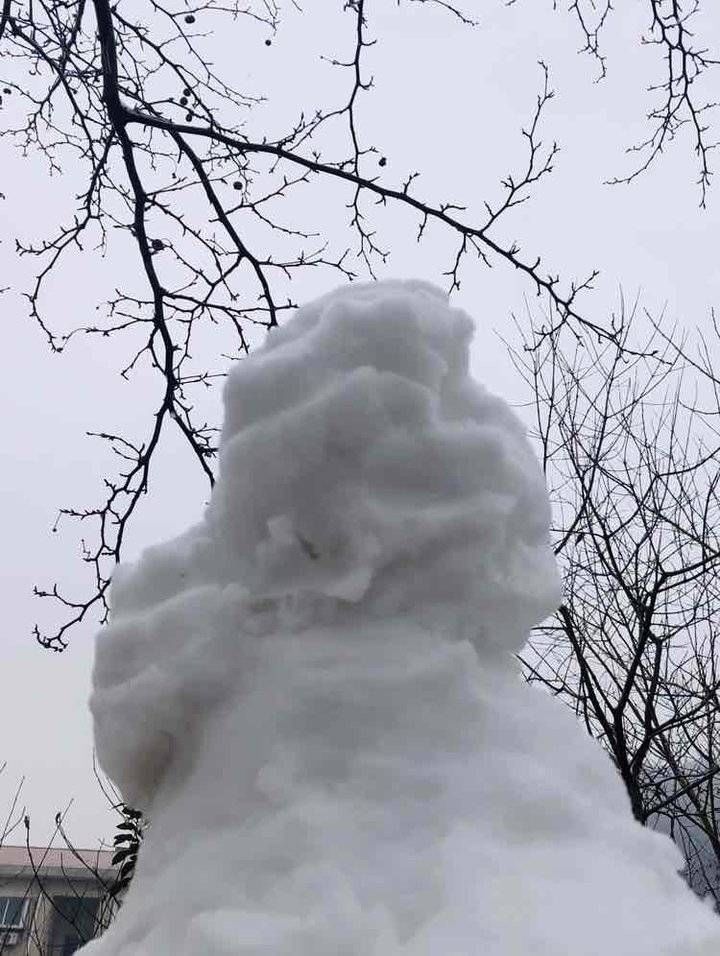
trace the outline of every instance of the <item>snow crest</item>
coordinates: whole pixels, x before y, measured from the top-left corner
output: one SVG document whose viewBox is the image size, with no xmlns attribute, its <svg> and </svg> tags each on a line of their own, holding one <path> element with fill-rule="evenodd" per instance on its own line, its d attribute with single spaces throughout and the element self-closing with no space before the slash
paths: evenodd
<svg viewBox="0 0 720 956">
<path fill-rule="evenodd" d="M 98 757 L 129 803 L 142 807 L 152 819 L 135 878 L 118 919 L 102 939 L 85 948 L 95 956 L 226 954 L 289 956 L 513 956 L 532 952 L 541 956 L 695 956 L 719 952 L 720 931 L 712 913 L 691 896 L 675 873 L 680 863 L 671 841 L 636 826 L 608 760 L 560 706 L 520 683 L 512 657 L 533 625 L 558 606 L 560 585 L 548 541 L 549 507 L 540 470 L 514 413 L 470 378 L 467 364 L 473 322 L 430 285 L 394 282 L 349 287 L 307 305 L 258 352 L 235 367 L 226 387 L 219 479 L 202 522 L 174 541 L 148 550 L 136 565 L 118 568 L 113 582 L 111 624 L 98 636 L 92 702 Z"/>
</svg>

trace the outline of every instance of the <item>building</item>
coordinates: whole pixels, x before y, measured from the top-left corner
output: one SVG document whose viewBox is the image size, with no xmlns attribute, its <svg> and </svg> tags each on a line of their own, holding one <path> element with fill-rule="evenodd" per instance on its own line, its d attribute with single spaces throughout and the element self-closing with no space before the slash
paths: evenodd
<svg viewBox="0 0 720 956">
<path fill-rule="evenodd" d="M 5 956 L 70 956 L 86 941 L 100 934 L 109 923 L 114 905 L 107 895 L 114 878 L 111 852 L 99 850 L 77 850 L 66 848 L 40 848 L 2 845 L 0 849 L 0 955 Z"/>
</svg>

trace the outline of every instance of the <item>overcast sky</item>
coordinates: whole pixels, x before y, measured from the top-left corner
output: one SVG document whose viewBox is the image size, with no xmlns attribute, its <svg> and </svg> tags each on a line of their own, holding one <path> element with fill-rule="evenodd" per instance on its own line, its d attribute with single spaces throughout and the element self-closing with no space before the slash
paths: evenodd
<svg viewBox="0 0 720 956">
<path fill-rule="evenodd" d="M 431 200 L 463 202 L 481 218 L 482 202 L 498 198 L 498 178 L 523 164 L 521 128 L 530 116 L 541 79 L 537 59 L 547 62 L 557 94 L 545 114 L 546 137 L 562 144 L 555 171 L 507 226 L 505 234 L 516 237 L 529 257 L 540 253 L 551 270 L 580 278 L 597 266 L 603 272 L 585 308 L 598 319 L 616 306 L 620 288 L 629 299 L 640 293 L 647 309 L 688 326 L 707 325 L 711 307 L 720 303 L 720 274 L 716 261 L 720 198 L 711 188 L 707 210 L 699 210 L 692 142 L 683 136 L 649 173 L 628 187 L 608 187 L 603 181 L 628 169 L 623 149 L 645 132 L 646 87 L 660 76 L 656 51 L 638 46 L 645 4 L 640 0 L 616 12 L 606 35 L 609 76 L 598 85 L 593 63 L 575 53 L 581 43 L 574 20 L 548 2 L 488 3 L 479 29 L 469 30 L 437 11 L 379 0 L 368 4 L 371 29 L 380 41 L 368 57 L 377 87 L 361 104 L 366 141 L 375 143 L 389 160 L 382 174 L 394 186 L 415 168 L 423 173 L 416 191 Z M 35 645 L 30 629 L 45 612 L 32 595 L 33 584 L 81 585 L 77 538 L 72 528 L 50 532 L 60 505 L 91 505 L 98 500 L 107 453 L 84 432 L 103 429 L 142 433 L 152 389 L 148 382 L 122 383 L 117 374 L 120 362 L 111 345 L 82 340 L 60 357 L 50 354 L 20 295 L 31 284 L 33 263 L 14 254 L 15 238 L 40 239 L 70 207 L 77 184 L 72 174 L 50 177 L 35 157 L 22 158 L 3 141 L 0 146 L 5 199 L 1 204 L 0 285 L 14 285 L 2 299 L 4 327 L 0 382 L 3 422 L 0 539 L 3 545 L 2 602 L 2 759 L 9 765 L 0 779 L 0 815 L 19 777 L 25 776 L 24 798 L 31 813 L 34 842 L 46 840 L 54 813 L 74 800 L 67 826 L 76 843 L 90 845 L 111 836 L 113 822 L 93 775 L 91 727 L 86 702 L 89 693 L 94 627 L 77 630 L 68 651 L 55 655 Z M 339 80 L 318 54 L 347 52 L 349 18 L 327 18 L 325 5 L 308 3 L 305 16 L 291 11 L 270 49 L 255 30 L 223 35 L 216 57 L 236 64 L 237 85 L 268 92 L 262 114 L 270 128 L 303 105 L 327 104 Z M 457 301 L 478 320 L 474 359 L 477 376 L 514 403 L 525 397 L 494 330 L 511 335 L 510 312 L 521 314 L 534 291 L 499 262 L 491 271 L 477 264 L 465 270 Z M 128 542 L 128 559 L 146 545 L 183 530 L 200 515 L 207 490 L 172 441 L 164 449 L 147 503 Z M 54 280 L 49 311 L 58 329 L 89 321 L 96 305 L 112 294 L 117 275 L 137 269 L 131 248 L 109 262 L 82 256 Z M 441 281 L 455 250 L 439 232 L 418 248 L 414 240 L 416 222 L 391 215 L 386 222 L 385 244 L 393 251 L 386 273 Z M 312 272 L 293 291 L 299 301 L 337 284 L 332 276 Z M 321 228 L 338 231 L 348 216 L 334 194 L 322 208 Z M 720 13 L 714 11 L 703 23 L 705 45 L 720 50 Z"/>
</svg>

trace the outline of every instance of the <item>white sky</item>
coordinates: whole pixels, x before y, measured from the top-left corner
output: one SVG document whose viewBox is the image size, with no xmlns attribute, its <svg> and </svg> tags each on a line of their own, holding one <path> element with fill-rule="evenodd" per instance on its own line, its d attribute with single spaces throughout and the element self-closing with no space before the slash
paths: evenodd
<svg viewBox="0 0 720 956">
<path fill-rule="evenodd" d="M 541 0 L 520 0 L 511 8 L 488 0 L 481 28 L 467 31 L 448 17 L 419 6 L 376 0 L 367 4 L 372 30 L 380 41 L 368 59 L 377 87 L 363 102 L 364 136 L 387 156 L 386 182 L 400 184 L 410 170 L 421 170 L 417 192 L 430 200 L 462 202 L 481 213 L 483 200 L 498 197 L 497 179 L 524 161 L 520 129 L 530 115 L 540 83 L 539 58 L 548 62 L 557 95 L 546 110 L 545 135 L 563 146 L 554 171 L 507 227 L 529 256 L 541 253 L 549 268 L 569 278 L 600 268 L 603 273 L 585 307 L 598 319 L 616 304 L 620 287 L 630 299 L 639 291 L 647 308 L 690 326 L 706 324 L 711 307 L 720 303 L 720 273 L 716 261 L 720 197 L 711 189 L 708 210 L 699 210 L 691 143 L 683 136 L 653 170 L 629 187 L 607 187 L 602 181 L 627 169 L 623 148 L 644 134 L 645 87 L 658 78 L 656 52 L 635 43 L 644 24 L 642 0 L 615 13 L 606 37 L 609 77 L 596 85 L 594 64 L 575 53 L 580 44 L 574 19 Z M 91 728 L 87 709 L 94 628 L 80 629 L 63 655 L 43 651 L 32 639 L 31 626 L 45 611 L 32 596 L 32 584 L 81 584 L 74 529 L 54 535 L 50 532 L 59 506 L 95 504 L 108 454 L 84 431 L 127 429 L 141 435 L 151 391 L 148 382 L 123 383 L 116 375 L 120 362 L 111 344 L 80 340 L 62 356 L 50 355 L 19 294 L 30 286 L 33 262 L 14 256 L 15 236 L 28 240 L 45 236 L 71 203 L 76 187 L 72 171 L 52 179 L 32 156 L 25 160 L 0 141 L 5 201 L 0 204 L 0 284 L 17 288 L 2 299 L 5 330 L 0 369 L 2 419 L 0 521 L 3 623 L 0 763 L 9 764 L 0 781 L 0 815 L 21 775 L 35 843 L 47 839 L 54 813 L 74 800 L 67 827 L 76 843 L 90 845 L 111 836 L 113 822 L 93 776 Z M 271 48 L 240 25 L 237 36 L 224 35 L 216 56 L 241 65 L 238 82 L 269 94 L 265 114 L 273 127 L 303 104 L 314 105 L 342 78 L 318 62 L 317 52 L 341 53 L 343 20 L 318 3 L 306 15 L 290 14 Z M 534 291 L 500 262 L 491 271 L 475 263 L 466 268 L 458 301 L 479 321 L 474 356 L 477 375 L 513 402 L 524 398 L 493 328 L 510 334 L 509 312 L 524 312 L 523 297 Z M 129 541 L 128 558 L 148 544 L 184 529 L 200 512 L 207 491 L 172 442 L 163 451 L 152 490 Z M 108 263 L 87 255 L 58 275 L 52 288 L 50 315 L 58 329 L 87 322 L 96 304 L 111 294 L 120 272 L 137 268 L 130 248 Z M 389 215 L 384 243 L 394 251 L 386 273 L 440 280 L 455 250 L 439 232 L 418 249 L 414 221 Z M 320 229 L 342 227 L 347 215 L 335 193 L 323 207 L 309 205 Z M 300 301 L 336 284 L 336 278 L 315 272 L 293 290 Z M 705 44 L 720 50 L 720 11 L 706 18 Z"/>
</svg>

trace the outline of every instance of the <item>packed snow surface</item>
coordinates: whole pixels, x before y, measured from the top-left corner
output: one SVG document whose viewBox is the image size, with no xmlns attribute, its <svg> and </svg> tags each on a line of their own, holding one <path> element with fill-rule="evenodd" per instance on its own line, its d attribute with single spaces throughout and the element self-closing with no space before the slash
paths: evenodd
<svg viewBox="0 0 720 956">
<path fill-rule="evenodd" d="M 533 624 L 556 608 L 561 592 L 548 541 L 549 508 L 541 473 L 515 414 L 468 375 L 472 321 L 430 285 L 394 282 L 348 287 L 307 305 L 232 372 L 226 388 L 219 479 L 203 521 L 176 540 L 148 550 L 136 565 L 119 567 L 113 583 L 111 624 L 98 635 L 92 706 L 99 759 L 129 801 L 153 820 L 126 903 L 106 936 L 85 949 L 94 956 L 261 956 L 564 956 L 700 956 L 720 953 L 720 921 L 688 891 L 676 872 L 682 862 L 669 839 L 637 826 L 609 760 L 560 705 L 522 683 L 513 657 Z"/>
</svg>

